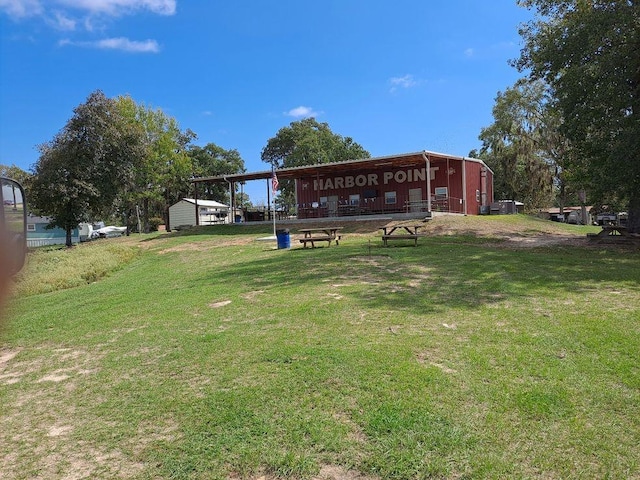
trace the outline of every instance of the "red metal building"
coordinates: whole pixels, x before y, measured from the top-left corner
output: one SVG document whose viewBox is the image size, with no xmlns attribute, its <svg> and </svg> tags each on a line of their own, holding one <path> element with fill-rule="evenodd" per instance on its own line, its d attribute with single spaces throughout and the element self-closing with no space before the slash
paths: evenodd
<svg viewBox="0 0 640 480">
<path fill-rule="evenodd" d="M 397 212 L 424 211 L 441 211 L 453 213 L 478 214 L 481 206 L 486 206 L 493 201 L 493 173 L 481 160 L 427 152 L 321 165 L 311 170 L 303 167 L 296 177 L 298 213 L 300 217 Z"/>
<path fill-rule="evenodd" d="M 476 215 L 493 202 L 493 171 L 481 160 L 426 151 L 412 153 L 349 161 L 280 169 L 276 171 L 279 179 L 295 180 L 297 212 L 298 218 L 312 218 L 353 215 L 436 211 Z M 271 171 L 196 179 L 195 182 L 224 181 L 229 183 L 233 192 L 235 182 L 271 178 Z"/>
</svg>

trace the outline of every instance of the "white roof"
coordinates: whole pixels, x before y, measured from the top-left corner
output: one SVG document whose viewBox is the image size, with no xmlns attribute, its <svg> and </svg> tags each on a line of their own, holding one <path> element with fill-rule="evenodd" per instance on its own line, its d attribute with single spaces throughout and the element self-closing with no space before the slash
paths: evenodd
<svg viewBox="0 0 640 480">
<path fill-rule="evenodd" d="M 198 199 L 197 202 L 198 206 L 217 208 L 224 208 L 229 209 L 230 207 L 229 206 L 215 201 L 209 200 L 204 200 Z M 186 198 L 181 199 L 194 205 L 196 204 L 196 199 Z"/>
</svg>

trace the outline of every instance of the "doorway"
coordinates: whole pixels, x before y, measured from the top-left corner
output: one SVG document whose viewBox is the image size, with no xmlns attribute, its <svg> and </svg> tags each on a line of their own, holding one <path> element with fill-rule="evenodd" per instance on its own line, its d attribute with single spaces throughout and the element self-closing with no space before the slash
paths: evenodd
<svg viewBox="0 0 640 480">
<path fill-rule="evenodd" d="M 422 204 L 423 200 L 422 195 L 422 190 L 421 188 L 409 189 L 409 204 L 411 212 L 418 212 L 422 211 Z"/>
</svg>

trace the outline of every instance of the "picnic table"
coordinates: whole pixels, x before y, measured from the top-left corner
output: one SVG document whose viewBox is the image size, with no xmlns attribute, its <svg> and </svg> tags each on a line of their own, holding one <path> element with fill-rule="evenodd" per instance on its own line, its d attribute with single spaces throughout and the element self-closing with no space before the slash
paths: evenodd
<svg viewBox="0 0 640 480">
<path fill-rule="evenodd" d="M 328 242 L 328 246 L 330 246 L 331 242 L 335 241 L 336 245 L 339 245 L 339 241 L 342 237 L 338 233 L 343 227 L 328 226 L 327 227 L 300 229 L 299 232 L 304 234 L 304 237 L 299 240 L 303 244 L 305 249 L 307 247 L 307 243 L 311 243 L 312 248 L 315 248 L 315 242 L 320 242 L 324 241 Z"/>
<path fill-rule="evenodd" d="M 627 242 L 640 241 L 640 236 L 630 233 L 626 226 L 612 225 L 603 225 L 601 231 L 597 233 L 591 233 L 587 234 L 588 239 L 597 242 L 595 243 L 608 242 Z"/>
<path fill-rule="evenodd" d="M 384 246 L 388 246 L 388 240 L 404 240 L 408 239 L 413 240 L 416 247 L 418 238 L 426 235 L 417 231 L 425 225 L 394 225 L 392 226 L 385 226 L 380 228 L 383 232 L 382 238 Z"/>
</svg>

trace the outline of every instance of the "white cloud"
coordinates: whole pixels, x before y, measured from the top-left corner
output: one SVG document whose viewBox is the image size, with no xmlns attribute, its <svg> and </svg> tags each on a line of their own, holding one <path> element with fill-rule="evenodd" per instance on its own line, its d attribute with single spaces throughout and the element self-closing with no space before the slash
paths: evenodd
<svg viewBox="0 0 640 480">
<path fill-rule="evenodd" d="M 159 15 L 175 15 L 177 0 L 0 0 L 0 13 L 5 13 L 15 20 L 22 20 L 30 18 L 40 19 L 52 29 L 69 32 L 83 30 L 88 32 L 105 31 L 112 18 L 146 11 Z M 118 37 L 92 41 L 86 41 L 76 38 L 62 39 L 57 43 L 61 46 L 74 46 L 139 53 L 157 53 L 161 50 L 157 41 L 150 39 L 142 41 L 131 40 L 125 37 Z"/>
<path fill-rule="evenodd" d="M 472 48 L 466 48 L 468 49 L 464 50 L 464 55 L 469 58 L 470 58 L 474 56 L 475 50 Z"/>
<path fill-rule="evenodd" d="M 60 12 L 56 12 L 53 19 L 49 22 L 58 30 L 71 31 L 75 30 L 77 21 L 68 17 L 64 14 Z"/>
<path fill-rule="evenodd" d="M 160 15 L 170 16 L 176 14 L 176 0 L 29 0 L 0 0 L 0 10 L 16 20 L 32 17 L 41 17 L 52 27 L 61 30 L 74 30 L 78 24 L 84 25 L 87 30 L 91 32 L 94 18 L 118 17 L 127 14 L 132 14 L 145 10 Z"/>
<path fill-rule="evenodd" d="M 158 43 L 154 40 L 137 41 L 133 41 L 123 37 L 119 37 L 117 38 L 113 38 L 105 39 L 95 42 L 97 47 L 103 49 L 113 49 L 136 53 L 158 53 L 160 50 Z"/>
<path fill-rule="evenodd" d="M 0 11 L 3 11 L 11 17 L 16 19 L 34 16 L 37 16 L 43 13 L 43 8 L 39 0 L 0 0 Z"/>
<path fill-rule="evenodd" d="M 412 74 L 407 74 L 401 77 L 393 77 L 388 81 L 391 85 L 390 92 L 393 93 L 399 89 L 397 88 L 402 88 L 407 89 L 418 85 L 420 82 L 415 79 Z"/>
<path fill-rule="evenodd" d="M 165 15 L 173 15 L 176 11 L 176 0 L 54 0 L 58 4 L 66 6 L 70 8 L 87 11 L 94 14 L 120 15 L 140 10 L 148 10 L 156 14 Z"/>
<path fill-rule="evenodd" d="M 61 46 L 75 46 L 91 48 L 95 48 L 109 50 L 118 50 L 133 53 L 157 53 L 161 50 L 158 44 L 155 40 L 135 41 L 122 37 L 110 38 L 92 42 L 75 42 L 68 39 L 61 40 L 58 44 Z"/>
<path fill-rule="evenodd" d="M 320 113 L 313 110 L 313 108 L 304 106 L 301 106 L 294 108 L 285 113 L 285 115 L 290 116 L 296 118 L 300 118 L 317 117 Z"/>
</svg>

